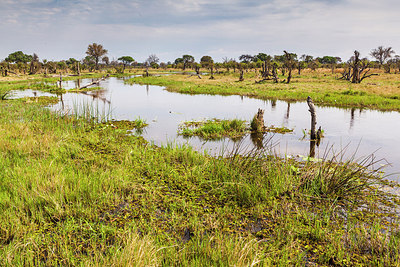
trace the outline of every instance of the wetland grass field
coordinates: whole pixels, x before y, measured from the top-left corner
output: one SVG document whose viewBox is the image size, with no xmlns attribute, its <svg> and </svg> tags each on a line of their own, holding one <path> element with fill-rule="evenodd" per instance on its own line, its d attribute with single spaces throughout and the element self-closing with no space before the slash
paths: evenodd
<svg viewBox="0 0 400 267">
<path fill-rule="evenodd" d="M 168 143 L 158 146 L 138 135 L 133 135 L 126 131 L 139 126 L 146 128 L 146 121 L 116 123 L 93 120 L 94 113 L 81 117 L 51 111 L 45 107 L 51 101 L 22 101 L 18 99 L 7 99 L 7 91 L 20 89 L 57 90 L 56 86 L 46 83 L 57 81 L 18 77 L 13 81 L 0 79 L 0 92 L 4 96 L 0 104 L 0 266 L 60 265 L 73 266 L 127 266 L 133 263 L 138 266 L 400 266 L 400 232 L 398 218 L 399 206 L 398 185 L 385 179 L 385 174 L 371 168 L 379 159 L 367 155 L 363 158 L 342 161 L 340 152 L 334 157 L 299 162 L 293 159 L 276 157 L 269 150 L 253 150 L 241 155 L 239 147 L 223 157 L 216 157 L 195 151 L 189 146 L 177 146 Z M 298 77 L 294 76 L 292 84 L 257 83 L 253 73 L 245 74 L 245 81 L 239 83 L 237 74 L 216 74 L 214 80 L 178 74 L 166 76 L 137 77 L 127 82 L 162 85 L 173 91 L 195 94 L 237 94 L 261 98 L 292 100 L 304 99 L 309 95 L 319 104 L 400 111 L 400 79 L 398 74 L 383 74 L 372 77 L 361 84 L 354 85 L 338 80 L 327 71 L 307 72 Z"/>
<path fill-rule="evenodd" d="M 262 81 L 262 78 L 254 72 L 249 72 L 244 74 L 244 81 L 239 82 L 239 73 L 230 72 L 214 75 L 216 79 L 209 79 L 210 75 L 204 75 L 201 80 L 196 76 L 178 74 L 146 77 L 135 77 L 130 81 L 134 83 L 165 86 L 168 91 L 192 94 L 241 95 L 263 99 L 276 99 L 288 101 L 305 101 L 309 95 L 316 104 L 328 106 L 358 108 L 375 109 L 385 111 L 395 110 L 400 112 L 400 75 L 392 73 L 388 74 L 378 70 L 374 70 L 379 75 L 370 77 L 359 84 L 352 84 L 347 81 L 338 79 L 342 70 L 338 69 L 333 73 L 328 69 L 320 69 L 313 71 L 306 69 L 299 75 L 294 74 L 291 83 L 287 84 L 281 82 L 275 83 L 271 80 Z M 279 78 L 282 81 L 284 77 Z"/>
</svg>

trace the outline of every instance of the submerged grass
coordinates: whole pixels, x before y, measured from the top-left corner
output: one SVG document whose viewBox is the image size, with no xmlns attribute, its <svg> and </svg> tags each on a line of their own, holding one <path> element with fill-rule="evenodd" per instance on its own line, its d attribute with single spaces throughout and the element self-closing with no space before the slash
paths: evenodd
<svg viewBox="0 0 400 267">
<path fill-rule="evenodd" d="M 132 265 L 157 266 L 263 266 L 314 265 L 353 266 L 358 265 L 399 266 L 400 238 L 397 216 L 399 199 L 384 189 L 398 186 L 386 182 L 376 173 L 368 171 L 375 162 L 373 158 L 343 162 L 339 156 L 326 157 L 320 162 L 299 162 L 289 159 L 276 158 L 264 150 L 254 150 L 243 156 L 239 147 L 226 156 L 217 158 L 201 154 L 186 146 L 179 147 L 171 145 L 157 147 L 138 137 L 104 126 L 113 121 L 100 124 L 104 117 L 90 108 L 84 117 L 55 114 L 32 103 L 10 100 L 0 102 L 0 266 L 53 265 L 118 266 Z"/>
<path fill-rule="evenodd" d="M 378 76 L 374 76 L 364 81 L 360 84 L 352 84 L 346 81 L 338 80 L 340 69 L 333 75 L 327 70 L 312 71 L 306 70 L 300 75 L 295 75 L 290 84 L 282 83 L 273 83 L 273 81 L 267 81 L 260 83 L 256 82 L 261 79 L 253 72 L 245 73 L 245 80 L 241 82 L 238 81 L 239 73 L 230 73 L 214 74 L 215 79 L 200 79 L 179 74 L 174 74 L 166 76 L 136 77 L 127 82 L 146 84 L 165 86 L 167 90 L 183 93 L 192 94 L 240 95 L 265 99 L 277 99 L 289 101 L 304 101 L 309 95 L 313 100 L 315 104 L 332 106 L 368 108 L 383 110 L 400 110 L 400 75 L 396 74 L 385 74 L 377 70 L 373 70 L 380 73 Z"/>
</svg>

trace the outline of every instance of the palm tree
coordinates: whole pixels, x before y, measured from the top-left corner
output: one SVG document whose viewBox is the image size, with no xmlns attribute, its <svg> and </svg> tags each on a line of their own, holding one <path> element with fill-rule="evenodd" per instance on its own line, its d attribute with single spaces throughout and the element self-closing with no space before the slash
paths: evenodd
<svg viewBox="0 0 400 267">
<path fill-rule="evenodd" d="M 92 43 L 94 44 L 89 44 L 88 48 L 86 52 L 87 55 L 93 57 L 93 58 L 95 61 L 95 65 L 96 69 L 98 69 L 98 65 L 100 58 L 107 54 L 108 51 L 106 49 L 105 50 L 101 44 Z"/>
</svg>

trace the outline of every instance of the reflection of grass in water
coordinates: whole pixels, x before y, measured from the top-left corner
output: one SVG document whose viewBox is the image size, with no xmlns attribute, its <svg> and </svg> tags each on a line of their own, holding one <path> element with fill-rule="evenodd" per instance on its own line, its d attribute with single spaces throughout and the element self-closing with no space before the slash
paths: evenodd
<svg viewBox="0 0 400 267">
<path fill-rule="evenodd" d="M 77 103 L 75 101 L 73 104 L 73 116 L 77 119 L 81 118 L 87 121 L 92 121 L 97 123 L 101 122 L 105 122 L 110 120 L 112 115 L 110 106 L 109 104 L 107 108 L 106 105 L 102 105 L 102 108 L 99 107 L 99 102 L 94 103 L 93 101 L 89 102 L 81 101 Z"/>
<path fill-rule="evenodd" d="M 185 136 L 199 136 L 205 139 L 218 139 L 223 137 L 227 137 L 234 138 L 241 137 L 246 134 L 246 122 L 242 120 L 235 119 L 231 120 L 225 120 L 211 119 L 213 120 L 197 121 L 188 121 L 183 123 L 180 127 L 179 134 Z"/>
</svg>

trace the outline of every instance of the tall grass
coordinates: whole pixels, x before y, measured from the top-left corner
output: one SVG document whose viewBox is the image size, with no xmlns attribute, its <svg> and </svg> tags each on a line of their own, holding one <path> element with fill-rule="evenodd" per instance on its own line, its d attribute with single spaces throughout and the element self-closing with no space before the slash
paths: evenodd
<svg viewBox="0 0 400 267">
<path fill-rule="evenodd" d="M 100 123 L 109 121 L 112 117 L 112 113 L 111 106 L 109 105 L 99 105 L 98 101 L 94 102 L 80 102 L 76 103 L 76 102 L 73 103 L 72 114 L 75 118 L 76 119 L 82 118 L 87 121 L 92 121 L 96 123 Z"/>
</svg>

